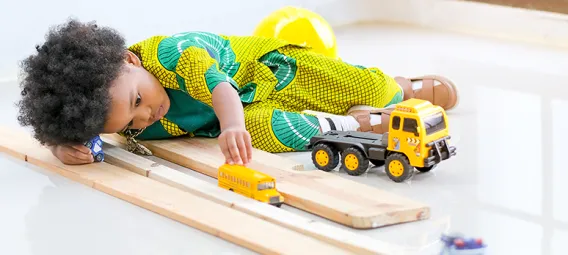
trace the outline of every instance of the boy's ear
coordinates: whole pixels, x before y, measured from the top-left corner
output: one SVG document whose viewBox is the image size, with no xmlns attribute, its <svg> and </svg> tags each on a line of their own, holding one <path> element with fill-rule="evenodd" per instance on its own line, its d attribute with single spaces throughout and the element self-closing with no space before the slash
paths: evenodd
<svg viewBox="0 0 568 255">
<path fill-rule="evenodd" d="M 141 62 L 137 55 L 136 55 L 132 52 L 128 50 L 127 49 L 125 56 L 125 61 L 129 64 L 131 64 L 137 66 L 141 66 Z"/>
</svg>

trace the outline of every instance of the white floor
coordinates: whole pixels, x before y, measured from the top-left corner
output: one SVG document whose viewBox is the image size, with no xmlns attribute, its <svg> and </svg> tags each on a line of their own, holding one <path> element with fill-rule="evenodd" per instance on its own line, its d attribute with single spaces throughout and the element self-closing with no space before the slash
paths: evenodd
<svg viewBox="0 0 568 255">
<path fill-rule="evenodd" d="M 459 154 L 428 174 L 419 174 L 406 183 L 394 183 L 387 178 L 382 168 L 372 169 L 364 176 L 353 177 L 337 172 L 341 176 L 428 203 L 432 210 L 432 217 L 428 220 L 360 232 L 367 235 L 414 249 L 421 254 L 436 254 L 440 232 L 457 231 L 470 235 L 482 237 L 489 246 L 490 254 L 566 254 L 563 242 L 568 242 L 568 186 L 562 185 L 568 173 L 562 170 L 568 136 L 560 130 L 567 130 L 568 92 L 565 80 L 568 76 L 568 51 L 471 37 L 403 27 L 361 26 L 336 30 L 340 54 L 346 62 L 378 66 L 388 74 L 408 76 L 436 73 L 451 77 L 461 89 L 461 104 L 450 113 L 452 138 Z M 245 254 L 250 252 L 150 212 L 45 171 L 2 156 L 0 175 L 0 249 L 5 254 Z M 13 103 L 18 98 L 18 90 L 14 82 L 0 85 L 8 90 L 0 95 L 4 115 L 3 124 L 16 125 Z M 307 169 L 314 169 L 308 153 L 291 153 L 283 155 L 305 163 Z M 288 210 L 321 220 L 315 216 L 284 206 Z"/>
</svg>

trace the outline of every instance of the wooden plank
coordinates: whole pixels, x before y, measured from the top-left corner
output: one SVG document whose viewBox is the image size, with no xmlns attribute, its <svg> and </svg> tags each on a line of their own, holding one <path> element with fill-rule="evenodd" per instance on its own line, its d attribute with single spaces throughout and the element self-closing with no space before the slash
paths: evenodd
<svg viewBox="0 0 568 255">
<path fill-rule="evenodd" d="M 278 165 L 254 161 L 248 166 L 270 175 L 277 179 L 277 189 L 285 198 L 285 203 L 289 205 L 354 228 L 361 229 L 377 228 L 389 225 L 426 219 L 430 217 L 430 208 L 426 205 L 401 196 L 370 187 L 323 171 L 305 171 L 299 172 Z M 224 163 L 224 158 L 217 145 L 207 142 L 203 139 L 183 138 L 140 142 L 148 147 L 156 156 L 207 175 L 216 178 L 218 167 Z M 115 136 L 105 136 L 105 139 L 115 139 Z"/>
<path fill-rule="evenodd" d="M 320 222 L 311 220 L 264 203 L 261 203 L 251 199 L 220 188 L 215 185 L 188 175 L 181 172 L 119 148 L 111 144 L 105 143 L 103 147 L 107 156 L 106 162 L 119 166 L 150 178 L 199 196 L 220 204 L 243 212 L 326 242 L 353 252 L 357 254 L 401 254 L 402 248 L 381 241 L 373 238 L 348 231 Z"/>
<path fill-rule="evenodd" d="M 55 172 L 93 188 L 152 211 L 202 231 L 263 254 L 328 254 L 353 254 L 347 251 L 310 237 L 228 207 L 223 206 L 192 194 L 129 171 L 104 162 L 75 166 L 65 165 L 53 156 L 49 150 L 41 146 L 28 134 L 23 131 L 19 131 L 2 128 L 0 132 L 0 152 L 5 152 L 20 159 L 25 159 L 30 163 Z"/>
<path fill-rule="evenodd" d="M 253 161 L 255 162 L 267 164 L 273 164 L 281 166 L 290 169 L 294 170 L 301 171 L 305 170 L 304 165 L 291 159 L 281 157 L 277 155 L 253 148 Z M 104 142 L 110 143 L 114 145 L 119 147 L 124 148 L 125 138 L 117 134 L 106 134 L 101 136 Z M 198 137 L 194 137 L 190 139 L 198 141 L 207 147 L 218 147 L 216 139 L 202 138 Z"/>
<path fill-rule="evenodd" d="M 564 14 L 568 14 L 568 1 L 564 0 L 467 0 L 467 1 L 498 5 L 533 10 L 550 12 Z"/>
</svg>

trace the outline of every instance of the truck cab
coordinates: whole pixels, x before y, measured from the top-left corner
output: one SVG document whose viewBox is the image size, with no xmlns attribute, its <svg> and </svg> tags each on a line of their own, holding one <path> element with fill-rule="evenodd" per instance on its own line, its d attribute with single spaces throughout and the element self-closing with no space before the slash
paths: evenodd
<svg viewBox="0 0 568 255">
<path fill-rule="evenodd" d="M 390 117 L 390 125 L 388 135 L 388 150 L 392 152 L 397 152 L 405 155 L 411 165 L 422 171 L 429 171 L 433 166 L 455 154 L 455 147 L 451 147 L 447 144 L 450 137 L 448 126 L 448 122 L 446 114 L 442 107 L 436 106 L 428 101 L 416 99 L 409 99 L 396 105 Z"/>
</svg>

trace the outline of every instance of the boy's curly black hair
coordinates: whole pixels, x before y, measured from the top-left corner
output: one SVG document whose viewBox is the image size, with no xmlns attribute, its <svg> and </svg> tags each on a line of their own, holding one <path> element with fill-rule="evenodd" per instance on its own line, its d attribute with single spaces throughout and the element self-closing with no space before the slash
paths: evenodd
<svg viewBox="0 0 568 255">
<path fill-rule="evenodd" d="M 21 61 L 22 75 L 21 91 L 22 99 L 18 104 L 19 110 L 18 122 L 23 126 L 33 126 L 34 136 L 41 144 L 53 145 L 82 143 L 101 133 L 110 107 L 110 97 L 109 90 L 113 81 L 117 78 L 121 71 L 124 63 L 126 50 L 125 39 L 116 31 L 110 28 L 97 26 L 94 22 L 83 23 L 71 18 L 65 23 L 51 28 L 46 35 L 44 44 L 36 46 L 37 52 Z"/>
</svg>

